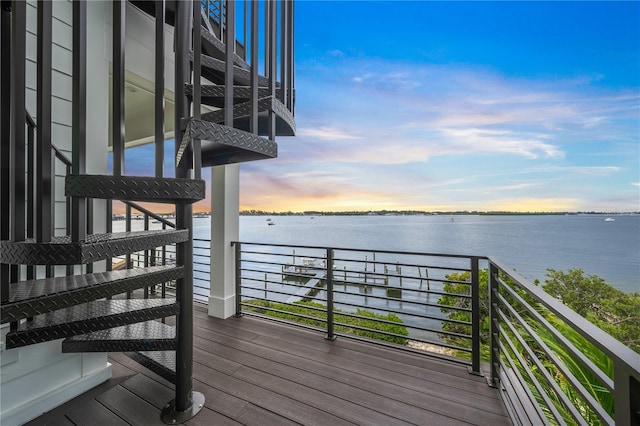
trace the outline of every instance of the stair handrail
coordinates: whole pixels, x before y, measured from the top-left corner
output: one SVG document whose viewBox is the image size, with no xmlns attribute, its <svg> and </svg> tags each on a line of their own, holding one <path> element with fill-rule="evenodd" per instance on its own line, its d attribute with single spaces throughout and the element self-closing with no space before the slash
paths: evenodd
<svg viewBox="0 0 640 426">
<path fill-rule="evenodd" d="M 73 166 L 71 161 L 63 152 L 59 150 L 56 146 L 52 145 L 52 151 L 53 149 L 55 155 L 65 166 L 69 167 Z"/>
<path fill-rule="evenodd" d="M 134 202 L 128 201 L 121 201 L 123 204 L 127 205 L 136 210 L 169 227 L 175 228 L 175 224 L 164 218 L 139 205 Z"/>
<path fill-rule="evenodd" d="M 37 125 L 35 121 L 30 114 L 28 110 L 25 111 L 26 124 L 30 127 L 36 129 L 37 129 Z"/>
</svg>

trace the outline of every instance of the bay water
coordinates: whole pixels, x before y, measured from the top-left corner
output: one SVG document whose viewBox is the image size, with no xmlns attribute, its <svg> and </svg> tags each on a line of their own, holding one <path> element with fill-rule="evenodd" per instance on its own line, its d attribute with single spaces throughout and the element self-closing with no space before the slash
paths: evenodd
<svg viewBox="0 0 640 426">
<path fill-rule="evenodd" d="M 247 242 L 404 251 L 417 252 L 492 256 L 531 280 L 544 280 L 548 268 L 565 271 L 576 268 L 582 269 L 586 275 L 596 274 L 613 286 L 626 292 L 640 292 L 640 215 L 611 215 L 612 220 L 606 221 L 607 215 L 448 215 L 286 216 L 271 216 L 270 220 L 276 224 L 269 227 L 266 216 L 240 216 L 240 240 Z M 195 218 L 194 223 L 194 238 L 210 239 L 210 218 Z"/>
</svg>

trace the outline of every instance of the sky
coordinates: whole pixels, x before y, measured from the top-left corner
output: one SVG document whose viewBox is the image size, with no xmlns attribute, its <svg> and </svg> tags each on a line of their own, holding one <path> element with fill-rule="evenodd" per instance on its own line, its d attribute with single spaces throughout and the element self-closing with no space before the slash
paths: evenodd
<svg viewBox="0 0 640 426">
<path fill-rule="evenodd" d="M 241 164 L 240 210 L 292 211 L 413 210 L 436 211 L 640 211 L 640 2 L 559 2 L 301 1 L 295 4 L 295 33 L 296 137 L 278 137 L 278 159 Z M 210 210 L 206 204 L 195 209 Z"/>
</svg>

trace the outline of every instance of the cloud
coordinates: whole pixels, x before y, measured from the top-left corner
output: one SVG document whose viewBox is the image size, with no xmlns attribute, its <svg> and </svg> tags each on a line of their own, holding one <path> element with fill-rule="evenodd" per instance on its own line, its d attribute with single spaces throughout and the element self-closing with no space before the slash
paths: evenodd
<svg viewBox="0 0 640 426">
<path fill-rule="evenodd" d="M 532 183 L 518 183 L 520 184 L 505 185 L 499 186 L 494 188 L 494 190 L 499 191 L 511 191 L 524 189 L 531 188 L 537 186 L 538 186 L 538 184 Z"/>
<path fill-rule="evenodd" d="M 332 141 L 337 140 L 351 140 L 360 139 L 361 137 L 341 130 L 333 127 L 320 127 L 318 128 L 301 128 L 297 130 L 297 135 L 301 137 L 309 137 L 324 140 L 328 140 Z"/>
<path fill-rule="evenodd" d="M 438 131 L 440 131 L 450 146 L 455 147 L 457 153 L 483 152 L 504 153 L 513 154 L 531 159 L 535 159 L 540 157 L 551 158 L 564 158 L 564 153 L 557 147 L 542 140 L 550 137 L 546 135 L 539 135 L 515 132 L 503 129 L 499 130 L 478 128 L 443 128 Z"/>
<path fill-rule="evenodd" d="M 305 104 L 297 111 L 299 135 L 314 153 L 318 153 L 316 141 L 352 142 L 357 139 L 368 142 L 358 145 L 322 146 L 321 160 L 344 162 L 362 161 L 377 164 L 397 164 L 416 161 L 426 161 L 438 155 L 464 155 L 480 153 L 510 155 L 536 160 L 545 159 L 561 160 L 567 157 L 567 147 L 584 139 L 605 141 L 615 135 L 628 134 L 631 125 L 620 118 L 636 117 L 640 94 L 627 90 L 616 91 L 587 86 L 584 79 L 557 79 L 552 81 L 507 77 L 491 70 L 455 65 L 417 65 L 376 60 L 351 60 L 341 62 L 334 67 L 323 65 L 315 71 L 327 79 L 314 77 L 313 81 L 298 83 L 300 94 L 308 85 L 313 86 Z M 401 144 L 403 149 L 393 149 Z"/>
<path fill-rule="evenodd" d="M 606 193 L 613 193 L 638 172 L 638 165 L 628 159 L 638 157 L 638 132 L 637 119 L 640 94 L 633 90 L 608 88 L 582 76 L 550 79 L 514 78 L 486 68 L 457 65 L 410 64 L 394 61 L 341 58 L 339 60 L 297 64 L 296 97 L 296 118 L 298 133 L 296 138 L 279 138 L 279 159 L 243 166 L 242 205 L 280 210 L 337 209 L 393 208 L 514 210 L 525 211 L 589 209 L 589 203 Z M 632 200 L 634 194 L 620 194 L 621 199 Z"/>
</svg>

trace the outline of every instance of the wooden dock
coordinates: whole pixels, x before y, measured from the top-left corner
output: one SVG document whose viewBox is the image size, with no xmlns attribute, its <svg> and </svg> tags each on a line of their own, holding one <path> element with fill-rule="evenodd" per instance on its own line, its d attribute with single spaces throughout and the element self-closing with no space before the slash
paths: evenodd
<svg viewBox="0 0 640 426">
<path fill-rule="evenodd" d="M 304 299 L 309 293 L 313 288 L 320 287 L 322 286 L 322 280 L 326 279 L 327 272 L 320 270 L 317 274 L 307 281 L 304 285 L 300 286 L 298 290 L 291 296 L 287 299 L 286 299 L 285 303 L 294 303 Z"/>
</svg>

